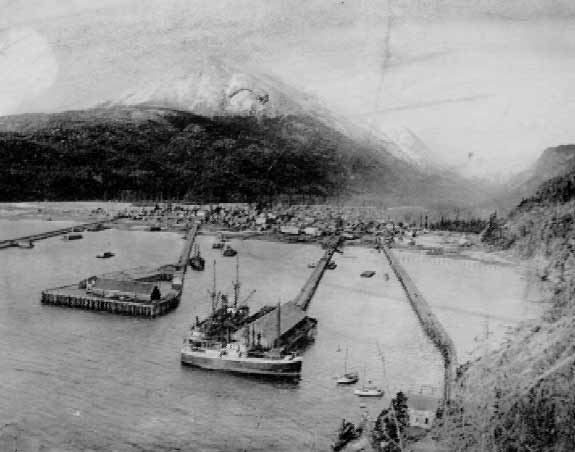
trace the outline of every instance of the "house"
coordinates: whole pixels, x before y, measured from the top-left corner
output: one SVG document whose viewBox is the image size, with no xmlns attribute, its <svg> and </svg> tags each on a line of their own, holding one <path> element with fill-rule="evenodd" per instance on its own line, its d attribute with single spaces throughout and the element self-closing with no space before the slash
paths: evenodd
<svg viewBox="0 0 575 452">
<path fill-rule="evenodd" d="M 409 425 L 412 427 L 419 427 L 425 429 L 431 429 L 432 426 L 435 419 L 437 409 L 440 401 L 435 397 L 419 394 L 408 394 L 408 401 L 407 401 L 409 417 Z"/>
<path fill-rule="evenodd" d="M 129 301 L 144 302 L 149 303 L 161 299 L 161 294 L 159 288 L 155 283 L 130 280 L 120 280 L 101 278 L 87 280 L 86 289 L 87 293 L 109 298 L 124 298 Z"/>
<path fill-rule="evenodd" d="M 304 229 L 304 233 L 309 236 L 320 236 L 321 234 L 321 232 L 318 227 L 315 227 L 309 226 Z"/>
<path fill-rule="evenodd" d="M 280 227 L 280 232 L 284 234 L 293 235 L 298 235 L 300 231 L 300 230 L 299 226 L 291 225 L 285 225 Z"/>
</svg>

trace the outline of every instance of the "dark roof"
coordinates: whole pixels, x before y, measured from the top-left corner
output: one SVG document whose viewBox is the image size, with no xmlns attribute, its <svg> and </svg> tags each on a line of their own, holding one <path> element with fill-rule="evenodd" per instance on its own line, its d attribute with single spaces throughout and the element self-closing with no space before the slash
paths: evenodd
<svg viewBox="0 0 575 452">
<path fill-rule="evenodd" d="M 280 335 L 282 335 L 298 324 L 302 320 L 306 317 L 305 313 L 294 301 L 290 301 L 281 305 L 280 310 Z M 262 335 L 269 339 L 275 338 L 277 335 L 277 320 L 278 316 L 276 308 L 254 321 L 253 327 L 257 332 L 261 332 Z"/>
<path fill-rule="evenodd" d="M 109 291 L 116 290 L 125 293 L 133 293 L 141 295 L 150 296 L 157 285 L 152 283 L 136 281 L 123 280 L 119 280 L 99 278 L 95 282 L 93 289 Z"/>
<path fill-rule="evenodd" d="M 408 399 L 407 404 L 410 409 L 421 411 L 436 411 L 439 405 L 439 401 L 437 397 L 430 396 L 418 394 L 410 394 L 406 394 Z"/>
</svg>

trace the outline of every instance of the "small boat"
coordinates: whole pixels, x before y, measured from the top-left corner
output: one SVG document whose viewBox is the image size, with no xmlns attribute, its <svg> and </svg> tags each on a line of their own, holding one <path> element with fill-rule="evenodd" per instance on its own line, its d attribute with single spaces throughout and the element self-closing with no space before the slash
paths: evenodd
<svg viewBox="0 0 575 452">
<path fill-rule="evenodd" d="M 64 236 L 63 235 L 63 240 L 78 240 L 83 238 L 82 234 L 75 233 L 71 233 Z"/>
<path fill-rule="evenodd" d="M 112 252 L 107 251 L 97 255 L 96 257 L 99 258 L 110 258 L 115 256 L 116 255 Z"/>
<path fill-rule="evenodd" d="M 361 397 L 381 397 L 384 395 L 384 391 L 376 386 L 371 383 L 373 382 L 369 381 L 368 380 L 368 384 L 363 386 L 359 389 L 356 389 L 354 392 L 355 395 Z"/>
<path fill-rule="evenodd" d="M 233 257 L 237 255 L 237 251 L 233 249 L 230 245 L 226 245 L 226 246 L 223 251 L 222 255 L 226 257 Z"/>
<path fill-rule="evenodd" d="M 363 384 L 361 388 L 354 391 L 354 394 L 359 397 L 381 397 L 384 395 L 384 391 L 372 383 L 372 381 L 368 379 L 367 384 Z M 365 376 L 366 370 L 364 366 L 364 382 L 365 380 Z"/>
<path fill-rule="evenodd" d="M 338 265 L 334 262 L 332 261 L 328 263 L 326 267 L 327 269 L 332 270 L 336 268 L 337 266 Z"/>
<path fill-rule="evenodd" d="M 203 271 L 205 266 L 205 260 L 200 254 L 199 245 L 195 244 L 197 245 L 194 245 L 194 252 L 192 256 L 189 260 L 189 264 L 192 269 L 196 271 Z"/>
<path fill-rule="evenodd" d="M 224 243 L 223 241 L 213 242 L 212 247 L 214 249 L 220 249 L 224 248 Z"/>
<path fill-rule="evenodd" d="M 316 263 L 309 263 L 308 266 L 308 268 L 316 268 Z"/>
<path fill-rule="evenodd" d="M 366 278 L 370 278 L 374 276 L 376 272 L 369 270 L 371 271 L 366 271 L 362 272 L 360 276 Z"/>
<path fill-rule="evenodd" d="M 344 374 L 336 380 L 337 385 L 342 385 L 355 384 L 359 379 L 359 374 L 355 371 L 348 371 L 347 365 L 348 355 L 348 350 L 346 347 L 346 351 L 344 361 Z"/>
</svg>

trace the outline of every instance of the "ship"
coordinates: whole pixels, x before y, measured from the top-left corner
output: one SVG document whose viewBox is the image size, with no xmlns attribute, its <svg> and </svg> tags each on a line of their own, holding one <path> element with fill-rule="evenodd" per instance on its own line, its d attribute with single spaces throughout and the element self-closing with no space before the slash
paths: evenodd
<svg viewBox="0 0 575 452">
<path fill-rule="evenodd" d="M 299 352 L 312 340 L 317 321 L 309 317 L 293 302 L 263 307 L 252 315 L 246 302 L 253 292 L 243 302 L 239 302 L 239 261 L 236 261 L 236 280 L 234 284 L 234 299 L 232 303 L 224 293 L 216 292 L 215 273 L 215 261 L 213 289 L 210 291 L 212 314 L 202 321 L 197 318 L 184 341 L 181 351 L 181 363 L 196 367 L 245 375 L 272 378 L 300 379 L 303 360 Z"/>
<path fill-rule="evenodd" d="M 231 245 L 226 245 L 223 251 L 222 255 L 226 257 L 233 257 L 237 255 L 237 251 L 230 246 Z"/>
<path fill-rule="evenodd" d="M 68 234 L 63 236 L 62 239 L 63 240 L 78 240 L 83 238 L 83 235 L 78 233 L 70 233 Z"/>
<path fill-rule="evenodd" d="M 220 240 L 220 241 L 215 242 L 212 244 L 212 248 L 215 249 L 222 249 L 224 246 L 224 242 Z"/>
<path fill-rule="evenodd" d="M 115 256 L 116 255 L 112 252 L 107 251 L 100 254 L 96 255 L 97 258 L 110 258 Z"/>
<path fill-rule="evenodd" d="M 194 245 L 194 249 L 192 257 L 190 257 L 189 262 L 190 267 L 194 270 L 199 271 L 203 271 L 205 267 L 205 260 L 200 254 L 199 245 L 195 244 L 197 245 Z"/>
</svg>

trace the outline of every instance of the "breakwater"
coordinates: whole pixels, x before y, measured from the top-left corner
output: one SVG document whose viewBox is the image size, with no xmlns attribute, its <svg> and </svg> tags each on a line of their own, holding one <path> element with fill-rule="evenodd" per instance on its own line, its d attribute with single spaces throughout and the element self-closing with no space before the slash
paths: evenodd
<svg viewBox="0 0 575 452">
<path fill-rule="evenodd" d="M 316 266 L 312 273 L 296 297 L 295 301 L 298 306 L 304 310 L 307 310 L 322 277 L 333 255 L 342 241 L 341 237 L 338 237 L 327 245 L 326 251 L 316 264 Z"/>
<path fill-rule="evenodd" d="M 387 246 L 381 243 L 381 248 L 400 283 L 404 289 L 408 299 L 420 322 L 426 334 L 437 348 L 443 358 L 444 368 L 443 403 L 447 403 L 451 398 L 451 387 L 455 374 L 455 369 L 457 365 L 457 356 L 455 346 L 453 341 L 435 315 L 429 305 L 412 280 L 409 275 Z"/>
</svg>

